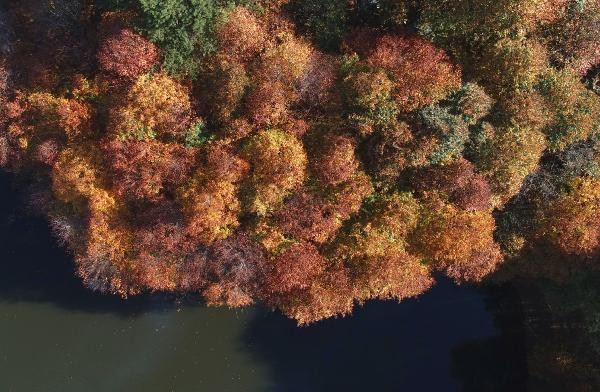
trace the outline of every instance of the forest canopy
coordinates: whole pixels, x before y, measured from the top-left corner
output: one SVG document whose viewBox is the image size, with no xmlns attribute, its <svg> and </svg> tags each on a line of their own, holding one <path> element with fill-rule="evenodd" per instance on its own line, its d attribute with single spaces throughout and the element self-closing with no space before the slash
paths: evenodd
<svg viewBox="0 0 600 392">
<path fill-rule="evenodd" d="M 596 0 L 64 0 L 10 0 L 0 11 L 0 166 L 26 179 L 34 206 L 45 213 L 58 239 L 73 253 L 78 275 L 89 288 L 126 297 L 148 291 L 200 293 L 208 304 L 238 307 L 260 302 L 303 324 L 350 313 L 355 305 L 373 299 L 403 299 L 417 296 L 433 286 L 436 274 L 444 274 L 459 283 L 533 276 L 560 282 L 599 266 L 600 234 L 600 2 Z"/>
</svg>

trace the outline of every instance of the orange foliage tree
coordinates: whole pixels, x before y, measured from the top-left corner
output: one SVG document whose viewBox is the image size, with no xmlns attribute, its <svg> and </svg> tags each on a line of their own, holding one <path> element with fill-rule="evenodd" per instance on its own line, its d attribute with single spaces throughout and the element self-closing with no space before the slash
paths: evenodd
<svg viewBox="0 0 600 392">
<path fill-rule="evenodd" d="M 487 275 L 494 271 L 502 259 L 500 248 L 494 241 L 493 234 L 495 227 L 495 222 L 490 211 L 464 211 L 438 200 L 432 199 L 425 204 L 424 212 L 411 240 L 411 250 L 425 259 L 435 268 L 443 271 L 450 277 L 459 282 L 464 281 L 480 281 Z"/>
</svg>

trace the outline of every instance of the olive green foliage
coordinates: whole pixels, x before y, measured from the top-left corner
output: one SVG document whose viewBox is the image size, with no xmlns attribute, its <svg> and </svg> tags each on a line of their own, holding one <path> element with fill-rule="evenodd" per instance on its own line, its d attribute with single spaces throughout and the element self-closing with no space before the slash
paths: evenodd
<svg viewBox="0 0 600 392">
<path fill-rule="evenodd" d="M 348 2 L 343 0 L 292 0 L 288 5 L 289 10 L 293 15 L 300 29 L 312 36 L 317 46 L 326 51 L 337 51 L 341 44 L 348 29 Z"/>
<path fill-rule="evenodd" d="M 208 131 L 205 124 L 202 120 L 199 120 L 191 126 L 185 135 L 185 146 L 191 148 L 195 147 L 199 147 L 207 142 L 214 137 Z"/>
</svg>

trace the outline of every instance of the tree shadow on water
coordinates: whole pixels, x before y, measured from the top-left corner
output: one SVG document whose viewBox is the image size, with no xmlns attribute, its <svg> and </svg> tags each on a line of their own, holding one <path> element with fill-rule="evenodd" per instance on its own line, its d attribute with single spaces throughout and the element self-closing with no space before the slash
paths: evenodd
<svg viewBox="0 0 600 392">
<path fill-rule="evenodd" d="M 12 176 L 0 170 L 0 302 L 14 302 L 49 303 L 70 310 L 94 313 L 111 313 L 124 317 L 132 317 L 151 311 L 167 311 L 175 309 L 179 306 L 174 296 L 166 294 L 152 294 L 136 296 L 125 300 L 113 295 L 104 295 L 87 289 L 75 275 L 72 255 L 57 243 L 46 220 L 40 216 L 34 215 L 25 207 L 24 196 L 12 186 Z M 191 306 L 194 302 L 190 297 L 190 304 L 185 304 Z"/>
<path fill-rule="evenodd" d="M 487 310 L 482 291 L 468 286 L 457 286 L 440 277 L 438 284 L 431 290 L 420 297 L 400 303 L 378 301 L 368 303 L 363 309 L 357 309 L 351 317 L 326 321 L 303 328 L 296 327 L 295 323 L 276 313 L 259 313 L 247 329 L 243 341 L 243 346 L 258 360 L 266 363 L 271 372 L 272 391 L 476 391 L 471 387 L 495 381 L 496 373 L 486 374 L 480 366 L 473 366 L 471 373 L 462 371 L 462 362 L 472 365 L 481 357 L 513 354 L 496 350 L 493 343 L 500 338 L 491 313 Z M 510 376 L 499 385 L 509 386 L 519 381 L 510 378 L 511 358 L 504 357 L 485 362 L 481 366 L 499 366 L 500 377 L 507 372 Z M 471 345 L 478 342 L 492 342 L 491 345 L 478 346 L 476 350 L 470 350 Z M 486 389 L 502 391 L 520 389 Z"/>
<path fill-rule="evenodd" d="M 527 351 L 526 333 L 523 318 L 521 300 L 516 290 L 506 286 L 488 288 L 485 292 L 486 296 L 486 306 L 493 316 L 495 324 L 500 333 L 495 336 L 466 342 L 453 350 L 452 373 L 463 381 L 463 392 L 523 392 L 528 390 Z"/>
</svg>

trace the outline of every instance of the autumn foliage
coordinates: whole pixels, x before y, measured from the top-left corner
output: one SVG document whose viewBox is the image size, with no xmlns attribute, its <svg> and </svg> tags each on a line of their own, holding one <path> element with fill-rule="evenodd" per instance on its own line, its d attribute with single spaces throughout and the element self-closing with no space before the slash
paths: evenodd
<svg viewBox="0 0 600 392">
<path fill-rule="evenodd" d="M 103 71 L 114 74 L 119 77 L 134 80 L 147 71 L 157 62 L 159 55 L 158 48 L 141 36 L 128 29 L 122 29 L 108 34 L 103 38 L 98 51 L 98 63 Z"/>
<path fill-rule="evenodd" d="M 373 299 L 401 300 L 419 295 L 435 284 L 434 274 L 443 274 L 458 282 L 480 282 L 496 272 L 506 258 L 530 267 L 536 249 L 544 248 L 594 265 L 600 246 L 600 96 L 592 89 L 595 69 L 600 66 L 598 40 L 600 7 L 593 1 L 547 0 L 381 2 L 375 15 L 358 15 L 354 2 L 189 2 L 131 1 L 132 9 L 111 9 L 109 2 L 87 1 L 75 14 L 43 13 L 30 4 L 11 0 L 14 35 L 0 37 L 0 165 L 27 178 L 58 236 L 73 253 L 79 277 L 92 289 L 127 296 L 149 291 L 199 292 L 209 305 L 244 306 L 261 301 L 303 324 L 350 313 L 355 305 Z M 547 263 L 559 268 L 565 259 L 553 258 Z"/>
</svg>

